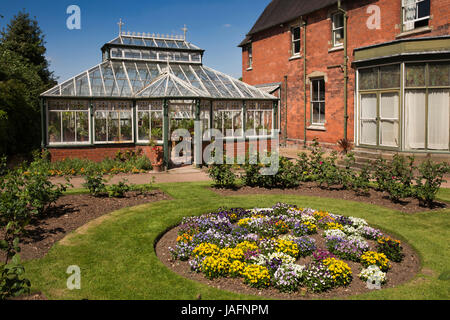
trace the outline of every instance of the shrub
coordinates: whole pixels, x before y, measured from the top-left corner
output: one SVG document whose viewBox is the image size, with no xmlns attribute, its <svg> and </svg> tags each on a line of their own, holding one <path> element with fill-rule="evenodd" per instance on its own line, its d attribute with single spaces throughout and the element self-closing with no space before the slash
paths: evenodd
<svg viewBox="0 0 450 320">
<path fill-rule="evenodd" d="M 32 200 L 26 190 L 26 184 L 25 179 L 21 172 L 16 170 L 8 172 L 5 176 L 0 177 L 0 217 L 0 227 L 4 238 L 0 240 L 0 250 L 4 251 L 6 258 L 4 263 L 0 263 L 0 298 L 2 299 L 15 296 L 29 292 L 30 282 L 22 277 L 24 269 L 20 262 L 19 252 L 20 252 L 19 242 L 25 231 L 25 229 L 32 217 L 39 211 L 31 206 Z"/>
<path fill-rule="evenodd" d="M 109 197 L 119 198 L 123 198 L 124 197 L 126 192 L 130 191 L 130 187 L 127 184 L 127 180 L 122 180 L 124 181 L 120 181 L 118 184 L 114 184 L 107 187 L 107 190 Z"/>
<path fill-rule="evenodd" d="M 51 182 L 49 176 L 47 172 L 31 170 L 33 171 L 27 171 L 23 172 L 24 178 L 25 188 L 29 198 L 31 199 L 32 203 L 31 202 L 32 207 L 36 209 L 38 214 L 43 214 L 47 210 L 50 205 L 54 203 L 60 198 L 70 185 L 68 182 L 64 185 L 62 184 L 56 185 Z"/>
<path fill-rule="evenodd" d="M 107 193 L 107 191 L 105 183 L 106 181 L 101 173 L 97 172 L 91 172 L 84 176 L 85 182 L 84 184 L 83 182 L 83 187 L 89 189 L 90 194 L 97 197 Z"/>
<path fill-rule="evenodd" d="M 213 179 L 215 187 L 222 188 L 236 188 L 236 175 L 232 171 L 232 165 L 226 164 L 224 160 L 224 164 L 211 164 L 208 170 L 209 176 Z"/>
<path fill-rule="evenodd" d="M 419 173 L 415 180 L 416 184 L 414 190 L 414 195 L 419 201 L 420 205 L 430 207 L 432 207 L 433 203 L 436 198 L 436 195 L 440 188 L 442 183 L 446 182 L 443 178 L 446 173 L 450 172 L 450 166 L 446 163 L 434 163 L 429 159 L 422 163 L 418 168 Z"/>
</svg>

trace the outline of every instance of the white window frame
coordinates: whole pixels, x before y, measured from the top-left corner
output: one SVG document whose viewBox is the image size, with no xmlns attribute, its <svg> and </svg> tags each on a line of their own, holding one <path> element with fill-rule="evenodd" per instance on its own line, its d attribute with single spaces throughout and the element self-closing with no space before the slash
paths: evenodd
<svg viewBox="0 0 450 320">
<path fill-rule="evenodd" d="M 344 27 L 344 18 L 345 20 L 344 14 L 340 12 L 335 12 L 337 13 L 332 14 L 331 18 L 332 32 L 332 41 L 333 47 L 343 47 L 344 43 L 345 32 Z M 336 25 L 335 21 L 336 17 L 342 17 L 342 26 L 340 27 L 336 27 Z M 336 38 L 338 31 L 340 31 L 342 30 L 343 37 L 341 38 L 341 42 L 337 43 Z"/>
<path fill-rule="evenodd" d="M 135 131 L 135 127 L 133 113 L 133 109 L 132 106 L 130 110 L 105 110 L 94 108 L 93 113 L 94 115 L 93 132 L 94 130 L 92 139 L 94 144 L 125 144 L 134 143 Z M 108 132 L 108 116 L 106 119 L 106 137 L 107 137 L 106 141 L 97 141 L 96 138 L 96 126 L 95 122 L 96 118 L 95 116 L 97 112 L 110 113 L 116 112 L 119 116 L 119 138 L 120 136 L 120 113 L 123 112 L 129 112 L 131 115 L 131 140 L 129 140 L 109 141 Z"/>
<path fill-rule="evenodd" d="M 86 110 L 58 110 L 50 110 L 47 106 L 46 115 L 46 132 L 48 144 L 50 146 L 57 146 L 80 145 L 90 145 L 92 140 L 91 129 L 91 116 L 90 107 Z M 64 142 L 63 120 L 62 113 L 66 113 L 68 112 L 74 113 L 79 112 L 83 112 L 87 113 L 88 119 L 88 141 L 81 142 L 73 141 L 75 142 Z M 50 142 L 49 133 L 49 127 L 50 113 L 60 113 L 61 142 Z M 75 140 L 77 139 L 77 117 L 75 117 Z"/>
<path fill-rule="evenodd" d="M 301 29 L 300 25 L 296 25 L 291 27 L 291 56 L 295 57 L 301 55 Z M 299 38 L 297 39 L 294 38 L 294 29 L 298 29 L 297 28 L 299 29 Z M 299 50 L 297 53 L 295 50 L 295 46 L 298 41 L 299 45 Z"/>
<path fill-rule="evenodd" d="M 416 29 L 415 24 L 417 22 L 430 19 L 430 15 L 423 17 L 418 18 L 419 12 L 419 3 L 426 1 L 430 1 L 429 2 L 431 8 L 431 0 L 406 0 L 402 0 L 402 25 L 403 31 L 410 31 Z M 406 20 L 407 17 L 406 12 L 408 9 L 408 7 L 413 7 L 414 5 L 415 15 L 415 19 L 411 20 Z M 414 1 L 414 4 L 409 4 L 411 3 Z"/>
<path fill-rule="evenodd" d="M 253 50 L 252 48 L 253 46 L 251 42 L 248 46 L 248 60 L 247 69 L 252 69 L 253 65 Z"/>
<path fill-rule="evenodd" d="M 310 79 L 311 84 L 310 87 L 310 97 L 311 102 L 310 106 L 311 108 L 310 112 L 311 118 L 311 124 L 315 126 L 325 126 L 326 122 L 326 118 L 325 120 L 326 114 L 326 91 L 325 89 L 325 93 L 324 100 L 313 100 L 315 99 L 313 94 L 314 90 L 314 82 L 317 81 L 323 81 L 325 88 L 326 89 L 326 84 L 324 76 L 319 78 L 314 78 Z M 313 112 L 314 108 L 314 103 L 323 103 L 324 107 L 325 114 L 323 122 L 314 122 Z M 319 88 L 318 92 L 320 92 L 320 85 Z"/>
<path fill-rule="evenodd" d="M 152 114 L 155 113 L 160 113 L 162 121 L 164 122 L 164 117 L 164 113 L 163 109 L 159 110 L 139 110 L 139 106 L 136 106 L 136 122 L 137 120 L 136 131 L 137 143 L 149 143 L 151 139 L 142 139 L 144 140 L 139 139 L 139 126 L 138 124 L 140 120 L 139 115 L 139 113 L 148 113 L 149 115 L 149 129 L 151 133 L 152 128 L 151 124 L 152 118 Z M 156 143 L 158 144 L 162 144 L 164 140 L 164 135 L 163 133 L 162 140 L 157 140 Z M 162 130 L 164 126 L 164 123 L 163 124 Z"/>
<path fill-rule="evenodd" d="M 262 122 L 265 123 L 266 118 L 268 113 L 269 113 L 272 121 L 271 122 L 271 128 L 267 129 L 270 130 L 270 134 L 268 131 L 266 135 L 260 135 L 256 128 L 256 122 L 254 121 L 252 130 L 253 129 L 255 133 L 255 135 L 248 135 L 247 137 L 251 138 L 262 137 L 270 137 L 273 135 L 274 129 L 274 112 L 273 107 L 269 109 L 263 109 L 259 107 L 260 102 L 256 102 L 254 106 L 255 107 L 247 109 L 246 121 L 248 121 L 248 113 L 253 113 L 253 119 L 255 119 L 255 114 L 258 112 L 262 112 L 263 116 L 262 118 Z M 245 132 L 246 131 L 250 129 L 245 128 Z"/>
<path fill-rule="evenodd" d="M 220 114 L 221 124 L 221 128 L 213 128 L 219 130 L 222 134 L 223 139 L 230 139 L 243 138 L 245 129 L 244 126 L 244 113 L 243 106 L 240 105 L 240 108 L 233 108 L 234 102 L 224 102 L 226 103 L 214 104 L 213 107 L 213 125 L 216 119 L 215 116 L 216 114 Z M 224 113 L 231 113 L 232 128 L 224 128 Z M 241 128 L 237 128 L 235 131 L 235 123 L 234 121 L 236 113 L 240 113 Z M 230 129 L 232 130 L 232 136 L 227 136 L 226 130 Z M 242 130 L 240 135 L 236 135 L 236 131 Z"/>
</svg>

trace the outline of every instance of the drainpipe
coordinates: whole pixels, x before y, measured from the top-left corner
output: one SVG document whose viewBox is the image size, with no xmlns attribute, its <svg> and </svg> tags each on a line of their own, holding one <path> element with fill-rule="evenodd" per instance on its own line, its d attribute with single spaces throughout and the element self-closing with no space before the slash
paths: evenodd
<svg viewBox="0 0 450 320">
<path fill-rule="evenodd" d="M 305 19 L 304 21 L 302 16 L 302 23 L 304 32 L 303 41 L 303 74 L 304 94 L 304 148 L 308 147 L 307 146 L 307 93 L 307 84 L 306 86 L 307 78 L 307 69 L 306 62 L 307 64 L 306 55 L 307 54 L 306 47 L 306 26 L 307 24 Z"/>
<path fill-rule="evenodd" d="M 46 110 L 43 98 L 39 98 L 40 102 L 41 120 L 41 151 L 46 148 L 46 143 L 47 145 L 46 138 L 46 131 L 47 133 L 46 124 Z"/>
<path fill-rule="evenodd" d="M 287 128 L 288 122 L 288 83 L 288 76 L 286 75 L 284 76 L 285 86 L 285 125 L 284 130 L 285 146 L 287 146 L 288 134 Z"/>
<path fill-rule="evenodd" d="M 338 11 L 342 12 L 344 16 L 344 67 L 343 65 L 344 73 L 344 139 L 347 139 L 348 133 L 347 135 L 348 127 L 348 117 L 349 119 L 348 112 L 348 69 L 348 36 L 347 29 L 348 15 L 347 11 L 342 8 L 341 4 L 341 0 L 338 0 Z"/>
</svg>

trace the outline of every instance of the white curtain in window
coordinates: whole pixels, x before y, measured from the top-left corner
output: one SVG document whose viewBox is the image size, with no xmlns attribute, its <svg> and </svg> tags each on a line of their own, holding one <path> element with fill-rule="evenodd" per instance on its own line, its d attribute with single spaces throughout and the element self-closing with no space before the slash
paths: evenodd
<svg viewBox="0 0 450 320">
<path fill-rule="evenodd" d="M 449 121 L 450 117 L 449 113 L 450 105 L 450 90 L 430 90 L 428 97 L 428 148 L 435 150 L 449 150 Z"/>
<path fill-rule="evenodd" d="M 394 93 L 385 93 L 381 94 L 380 111 L 380 144 L 384 146 L 397 147 L 399 143 L 398 139 L 399 129 L 398 123 L 399 105 L 399 96 L 396 92 Z"/>
<path fill-rule="evenodd" d="M 406 143 L 406 148 L 411 149 L 425 149 L 425 134 L 426 130 L 425 125 L 425 104 L 426 94 L 425 90 L 411 90 L 406 92 L 405 98 L 406 120 Z"/>
<path fill-rule="evenodd" d="M 361 144 L 372 145 L 377 145 L 377 124 L 376 120 L 377 114 L 377 94 L 362 94 L 361 97 L 361 136 L 360 140 Z"/>
</svg>

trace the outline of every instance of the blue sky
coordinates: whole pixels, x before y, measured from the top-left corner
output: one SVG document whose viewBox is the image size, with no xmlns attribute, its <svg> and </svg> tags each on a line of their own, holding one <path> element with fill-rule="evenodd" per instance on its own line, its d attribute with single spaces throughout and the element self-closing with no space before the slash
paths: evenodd
<svg viewBox="0 0 450 320">
<path fill-rule="evenodd" d="M 36 19 L 45 35 L 47 54 L 51 69 L 61 82 L 101 62 L 101 46 L 118 35 L 118 22 L 121 17 L 125 24 L 123 31 L 145 32 L 165 34 L 182 34 L 181 29 L 185 23 L 188 29 L 187 40 L 206 50 L 204 64 L 237 78 L 241 77 L 241 50 L 237 46 L 251 28 L 270 0 L 152 0 L 148 1 L 126 0 L 116 1 L 92 0 L 66 1 L 32 0 L 20 1 L 0 0 L 0 29 L 4 28 L 17 12 L 23 9 Z M 69 5 L 78 5 L 81 10 L 81 30 L 68 30 L 65 22 L 69 16 L 66 12 Z"/>
</svg>

